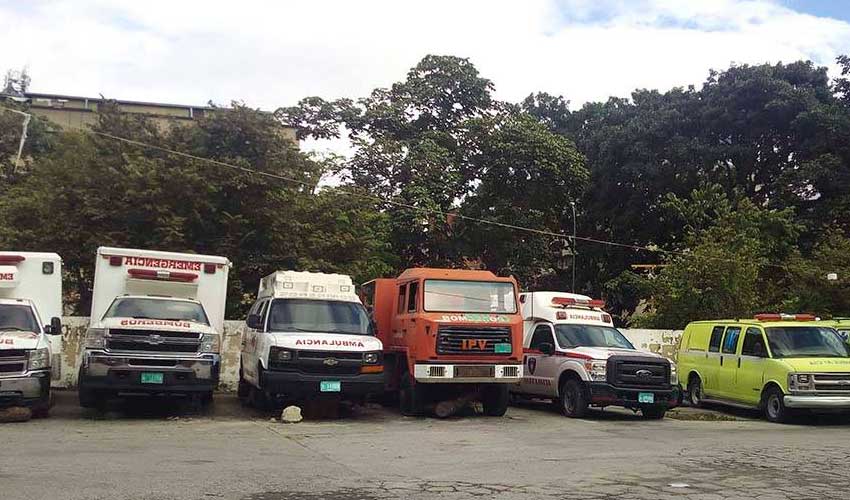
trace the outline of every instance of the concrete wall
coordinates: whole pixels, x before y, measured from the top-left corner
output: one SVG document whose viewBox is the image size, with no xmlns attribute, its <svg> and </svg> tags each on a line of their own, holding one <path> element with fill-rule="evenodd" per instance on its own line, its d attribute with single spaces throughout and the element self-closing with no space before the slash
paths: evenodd
<svg viewBox="0 0 850 500">
<path fill-rule="evenodd" d="M 60 356 L 60 370 L 58 379 L 54 381 L 54 385 L 60 387 L 75 387 L 77 380 L 85 334 L 88 324 L 88 317 L 64 317 L 63 322 L 63 351 Z M 246 324 L 242 321 L 226 321 L 221 353 L 222 357 L 221 390 L 235 390 L 238 380 L 239 354 L 242 334 Z M 622 329 L 623 334 L 640 350 L 657 353 L 669 358 L 673 358 L 681 331 L 663 330 Z"/>
</svg>

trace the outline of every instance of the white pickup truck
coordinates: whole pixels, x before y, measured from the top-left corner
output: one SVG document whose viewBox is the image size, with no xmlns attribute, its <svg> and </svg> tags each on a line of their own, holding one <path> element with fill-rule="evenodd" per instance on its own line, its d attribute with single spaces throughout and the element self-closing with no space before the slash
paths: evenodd
<svg viewBox="0 0 850 500">
<path fill-rule="evenodd" d="M 61 259 L 56 253 L 0 252 L 0 406 L 29 406 L 35 416 L 47 416 L 52 402 L 50 387 L 52 366 L 57 378 L 59 374 L 61 347 L 62 282 Z"/>
<path fill-rule="evenodd" d="M 287 271 L 279 271 L 261 279 L 257 301 L 249 312 L 246 331 L 243 337 L 240 369 L 239 396 L 245 402 L 258 407 L 272 406 L 277 402 L 322 396 L 357 401 L 384 392 L 383 344 L 376 337 L 371 319 L 356 293 L 351 277 L 345 275 Z"/>
<path fill-rule="evenodd" d="M 190 396 L 197 404 L 210 402 L 219 382 L 221 338 L 224 326 L 225 303 L 230 262 L 226 257 L 144 250 L 101 247 L 97 251 L 90 327 L 87 332 L 84 353 L 79 375 L 79 399 L 82 407 L 101 407 L 110 397 L 126 395 L 148 395 L 169 394 Z"/>
<path fill-rule="evenodd" d="M 680 395 L 675 365 L 664 357 L 653 353 L 638 351 L 620 331 L 614 328 L 611 316 L 603 311 L 604 302 L 584 295 L 560 292 L 533 292 L 520 294 L 524 326 L 524 360 L 525 368 L 521 382 L 510 390 L 515 396 L 535 398 L 551 399 L 562 413 L 570 417 L 583 417 L 589 407 L 619 406 L 641 412 L 646 419 L 662 419 L 668 409 L 678 404 Z"/>
</svg>

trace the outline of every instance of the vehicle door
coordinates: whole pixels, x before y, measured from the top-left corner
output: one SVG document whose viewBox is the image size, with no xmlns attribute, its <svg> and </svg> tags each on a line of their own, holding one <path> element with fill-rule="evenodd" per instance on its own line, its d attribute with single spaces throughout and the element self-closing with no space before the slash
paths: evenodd
<svg viewBox="0 0 850 500">
<path fill-rule="evenodd" d="M 703 390 L 706 396 L 710 396 L 716 394 L 718 385 L 718 370 L 720 366 L 720 353 L 725 326 L 714 326 L 711 331 L 708 349 L 705 354 L 703 360 L 698 364 L 699 370 L 703 383 Z"/>
<path fill-rule="evenodd" d="M 261 335 L 264 335 L 267 315 L 266 313 L 270 300 L 264 299 L 257 302 L 249 311 L 249 315 L 254 314 L 260 316 L 260 328 L 252 328 L 246 325 L 244 333 L 242 337 L 242 368 L 244 378 L 258 384 L 258 377 L 257 368 L 260 362 L 260 357 L 263 351 L 264 342 Z M 267 367 L 267 360 L 263 360 L 263 365 Z"/>
<path fill-rule="evenodd" d="M 751 326 L 746 329 L 742 343 L 740 355 L 738 361 L 734 399 L 749 404 L 759 404 L 761 396 L 761 392 L 764 385 L 764 371 L 768 354 L 764 333 L 759 327 Z"/>
<path fill-rule="evenodd" d="M 398 339 L 403 338 L 409 338 L 406 342 L 412 354 L 416 350 L 416 346 L 415 342 L 411 342 L 411 338 L 415 338 L 416 316 L 416 308 L 418 292 L 418 282 L 412 281 L 399 285 L 398 292 L 397 303 L 394 312 L 392 324 L 392 336 Z"/>
<path fill-rule="evenodd" d="M 720 363 L 717 369 L 717 378 L 718 386 L 716 391 L 719 396 L 727 398 L 734 398 L 736 391 L 736 384 L 742 329 L 740 326 L 728 326 L 725 331 L 721 348 L 720 359 Z"/>
<path fill-rule="evenodd" d="M 555 344 L 552 326 L 548 324 L 539 324 L 534 328 L 529 348 L 524 350 L 524 364 L 523 377 L 521 383 L 521 392 L 530 394 L 554 396 L 557 390 L 553 385 L 554 381 L 558 375 L 559 361 L 565 359 L 554 355 Z M 552 349 L 552 354 L 544 354 L 542 350 L 547 350 Z M 542 347 L 544 343 L 549 345 Z"/>
</svg>

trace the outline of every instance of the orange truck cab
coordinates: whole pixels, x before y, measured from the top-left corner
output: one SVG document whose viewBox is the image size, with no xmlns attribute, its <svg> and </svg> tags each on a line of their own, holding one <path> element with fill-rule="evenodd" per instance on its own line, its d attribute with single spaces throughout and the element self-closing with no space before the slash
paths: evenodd
<svg viewBox="0 0 850 500">
<path fill-rule="evenodd" d="M 398 278 L 372 280 L 361 287 L 363 303 L 371 310 L 377 329 L 377 336 L 383 342 L 387 393 L 397 393 L 402 413 L 406 415 L 419 415 L 432 404 L 438 416 L 448 416 L 471 401 L 480 400 L 486 415 L 500 416 L 505 413 L 508 403 L 508 386 L 519 382 L 522 377 L 522 317 L 517 306 L 517 282 L 512 278 L 499 277 L 488 271 L 418 268 L 405 270 Z"/>
</svg>

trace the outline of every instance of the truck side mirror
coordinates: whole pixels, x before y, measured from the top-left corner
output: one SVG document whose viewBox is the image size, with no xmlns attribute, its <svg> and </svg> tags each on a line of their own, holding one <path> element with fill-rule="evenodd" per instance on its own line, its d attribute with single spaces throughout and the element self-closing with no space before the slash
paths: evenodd
<svg viewBox="0 0 850 500">
<path fill-rule="evenodd" d="M 50 325 L 45 329 L 47 334 L 54 335 L 62 335 L 62 325 L 60 317 L 52 317 L 50 321 Z"/>
<path fill-rule="evenodd" d="M 257 330 L 261 329 L 261 319 L 260 315 L 256 314 L 249 314 L 246 320 L 246 323 L 249 328 Z"/>
<path fill-rule="evenodd" d="M 546 342 L 539 344 L 539 350 L 545 355 L 552 355 L 554 352 L 554 345 L 551 343 Z"/>
</svg>

